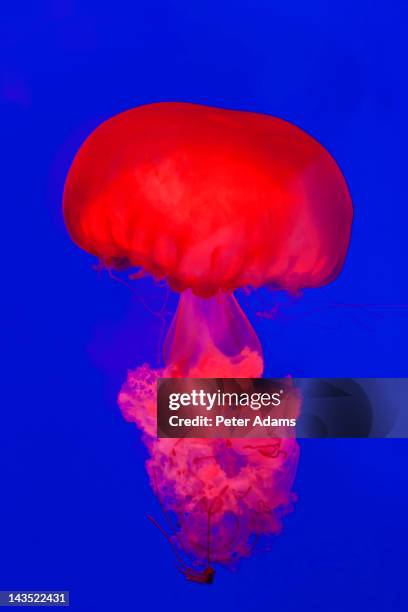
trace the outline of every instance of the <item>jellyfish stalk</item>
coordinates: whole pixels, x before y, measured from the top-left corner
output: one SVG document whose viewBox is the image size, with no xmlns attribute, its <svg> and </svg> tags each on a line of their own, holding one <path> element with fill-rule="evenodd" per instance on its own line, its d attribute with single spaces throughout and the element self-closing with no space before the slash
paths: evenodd
<svg viewBox="0 0 408 612">
<path fill-rule="evenodd" d="M 167 371 L 174 377 L 180 376 L 189 377 L 204 377 L 208 371 L 209 376 L 221 376 L 224 369 L 230 370 L 233 362 L 237 373 L 242 370 L 243 375 L 249 376 L 248 372 L 252 371 L 252 377 L 261 377 L 263 368 L 263 356 L 261 344 L 254 330 L 233 294 L 221 292 L 210 298 L 197 297 L 188 289 L 181 295 L 176 313 L 169 329 L 164 346 L 164 359 Z"/>
</svg>

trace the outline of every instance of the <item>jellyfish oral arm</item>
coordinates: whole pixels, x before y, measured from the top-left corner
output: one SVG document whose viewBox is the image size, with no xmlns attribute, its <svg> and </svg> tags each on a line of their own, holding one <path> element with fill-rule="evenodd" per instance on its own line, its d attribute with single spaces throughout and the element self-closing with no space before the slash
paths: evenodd
<svg viewBox="0 0 408 612">
<path fill-rule="evenodd" d="M 189 289 L 181 294 L 179 304 L 164 345 L 164 359 L 167 367 L 174 376 L 212 376 L 224 376 L 225 369 L 230 370 L 232 360 L 238 368 L 240 361 L 243 366 L 243 377 L 258 377 L 262 375 L 263 367 L 263 356 L 261 344 L 253 328 L 232 293 L 220 293 L 210 298 L 197 297 Z"/>
</svg>

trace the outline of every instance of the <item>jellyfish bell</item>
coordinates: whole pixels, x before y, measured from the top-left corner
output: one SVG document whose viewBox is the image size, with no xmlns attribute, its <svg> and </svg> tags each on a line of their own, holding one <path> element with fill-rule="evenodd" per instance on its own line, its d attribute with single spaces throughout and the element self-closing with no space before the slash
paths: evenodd
<svg viewBox="0 0 408 612">
<path fill-rule="evenodd" d="M 243 286 L 257 287 L 268 284 L 290 289 L 319 286 L 335 277 L 342 265 L 348 244 L 352 213 L 351 200 L 342 174 L 331 156 L 316 140 L 290 123 L 270 116 L 183 103 L 159 103 L 139 107 L 118 115 L 99 126 L 83 144 L 74 160 L 67 179 L 64 196 L 65 222 L 74 241 L 109 265 L 119 264 L 143 268 L 157 278 L 165 278 L 171 287 L 179 291 L 190 288 L 195 295 L 207 297 Z"/>
<path fill-rule="evenodd" d="M 247 376 L 261 375 L 262 352 L 259 340 L 232 294 L 237 288 L 267 285 L 291 291 L 320 286 L 333 280 L 342 268 L 349 241 L 352 218 L 352 205 L 346 182 L 336 163 L 324 147 L 302 130 L 286 121 L 270 116 L 185 103 L 157 103 L 139 107 L 120 114 L 100 125 L 84 142 L 70 168 L 64 191 L 64 217 L 70 235 L 79 246 L 98 257 L 107 268 L 140 268 L 157 279 L 165 279 L 172 288 L 181 293 L 180 303 L 165 346 L 165 359 L 179 376 L 214 368 L 214 355 L 219 355 L 217 376 L 222 375 L 222 356 L 235 357 L 237 368 L 248 370 Z"/>
</svg>

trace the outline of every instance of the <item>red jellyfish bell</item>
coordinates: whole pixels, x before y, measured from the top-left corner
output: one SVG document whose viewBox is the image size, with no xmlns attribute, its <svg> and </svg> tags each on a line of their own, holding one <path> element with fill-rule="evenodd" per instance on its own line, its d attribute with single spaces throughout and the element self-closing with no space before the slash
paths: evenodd
<svg viewBox="0 0 408 612">
<path fill-rule="evenodd" d="M 70 169 L 64 192 L 64 216 L 70 235 L 79 246 L 98 257 L 106 267 L 141 268 L 158 279 L 165 279 L 174 290 L 184 292 L 165 347 L 166 362 L 174 365 L 174 374 L 186 375 L 193 370 L 204 375 L 216 354 L 239 357 L 251 371 L 247 375 L 259 375 L 261 349 L 255 334 L 232 295 L 237 287 L 269 285 L 290 290 L 320 286 L 334 279 L 341 269 L 348 246 L 352 219 L 352 204 L 344 178 L 335 161 L 317 141 L 290 123 L 270 116 L 183 103 L 159 103 L 143 106 L 123 113 L 100 125 L 81 147 Z"/>
</svg>

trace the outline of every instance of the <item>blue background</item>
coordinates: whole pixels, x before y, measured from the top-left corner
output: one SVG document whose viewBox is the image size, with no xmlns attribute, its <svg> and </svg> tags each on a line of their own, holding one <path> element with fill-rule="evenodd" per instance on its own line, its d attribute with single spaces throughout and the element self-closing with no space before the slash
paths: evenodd
<svg viewBox="0 0 408 612">
<path fill-rule="evenodd" d="M 405 1 L 348 1 L 153 1 L 100 3 L 49 0 L 35 3 L 11 2 L 0 27 L 1 63 L 0 87 L 2 159 L 1 199 L 3 315 L 1 428 L 0 589 L 70 589 L 73 609 L 84 611 L 151 609 L 169 610 L 286 610 L 406 610 L 405 586 L 408 496 L 406 484 L 408 445 L 398 440 L 303 441 L 301 460 L 295 487 L 300 500 L 270 552 L 242 562 L 236 573 L 221 569 L 212 588 L 190 584 L 176 571 L 174 558 L 162 535 L 144 518 L 146 513 L 160 514 L 144 472 L 145 451 L 136 430 L 122 420 L 115 398 L 128 368 L 146 361 L 157 366 L 163 330 L 175 308 L 176 296 L 171 295 L 161 316 L 167 290 L 146 279 L 129 287 L 93 270 L 93 260 L 74 246 L 65 232 L 61 214 L 63 180 L 79 144 L 102 120 L 138 104 L 163 100 L 182 100 L 274 114 L 298 124 L 320 140 L 335 157 L 348 179 L 355 206 L 355 221 L 348 259 L 340 278 L 329 287 L 311 291 L 296 299 L 265 291 L 238 296 L 264 344 L 268 374 L 304 376 L 406 376 L 407 317 L 406 228 L 408 221 L 406 167 L 406 86 Z M 276 317 L 264 318 L 278 302 Z"/>
</svg>

